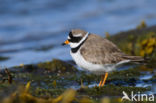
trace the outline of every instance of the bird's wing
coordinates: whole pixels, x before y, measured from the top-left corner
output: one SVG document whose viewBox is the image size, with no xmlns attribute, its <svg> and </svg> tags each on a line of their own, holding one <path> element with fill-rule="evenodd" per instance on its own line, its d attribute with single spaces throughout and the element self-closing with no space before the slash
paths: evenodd
<svg viewBox="0 0 156 103">
<path fill-rule="evenodd" d="M 80 51 L 81 55 L 85 58 L 84 59 L 92 63 L 97 64 L 113 64 L 119 62 L 123 60 L 122 57 L 122 56 L 126 54 L 122 53 L 118 47 L 110 41 L 106 39 L 96 35 L 92 34 L 91 33 L 85 42 L 82 46 Z"/>
</svg>

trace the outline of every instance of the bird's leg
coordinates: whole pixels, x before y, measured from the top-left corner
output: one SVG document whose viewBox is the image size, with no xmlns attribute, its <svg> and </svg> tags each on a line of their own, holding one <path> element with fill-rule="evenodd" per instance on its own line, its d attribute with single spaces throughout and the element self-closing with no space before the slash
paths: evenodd
<svg viewBox="0 0 156 103">
<path fill-rule="evenodd" d="M 108 76 L 108 73 L 106 71 L 105 76 L 103 79 L 103 81 L 102 85 L 103 87 L 105 83 Z"/>
<path fill-rule="evenodd" d="M 101 75 L 101 79 L 99 84 L 99 88 L 102 84 L 102 80 L 103 82 L 104 75 Z"/>
</svg>

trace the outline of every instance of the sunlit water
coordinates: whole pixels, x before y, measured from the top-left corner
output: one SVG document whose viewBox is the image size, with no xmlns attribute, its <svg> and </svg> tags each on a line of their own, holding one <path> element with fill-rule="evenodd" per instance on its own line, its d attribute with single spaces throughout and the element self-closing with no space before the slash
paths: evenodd
<svg viewBox="0 0 156 103">
<path fill-rule="evenodd" d="M 110 34 L 114 34 L 118 32 L 127 30 L 135 28 L 143 19 L 150 26 L 156 24 L 156 11 L 155 13 L 156 8 L 155 3 L 156 5 L 156 0 L 84 0 L 39 0 L 1 0 L 0 3 L 0 55 L 9 57 L 11 58 L 5 61 L 1 61 L 0 64 L 3 68 L 3 66 L 9 67 L 21 64 L 27 64 L 50 60 L 54 58 L 58 58 L 64 60 L 70 60 L 71 58 L 69 52 L 70 48 L 68 46 L 62 47 L 60 44 L 66 39 L 68 32 L 71 28 L 81 28 L 91 32 L 96 33 L 104 37 L 104 32 L 109 32 Z M 54 46 L 46 51 L 35 50 L 44 46 Z"/>
</svg>

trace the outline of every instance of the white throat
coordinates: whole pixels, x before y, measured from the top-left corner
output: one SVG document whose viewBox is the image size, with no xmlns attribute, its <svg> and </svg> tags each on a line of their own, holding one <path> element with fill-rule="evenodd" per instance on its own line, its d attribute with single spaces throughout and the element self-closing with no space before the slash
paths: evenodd
<svg viewBox="0 0 156 103">
<path fill-rule="evenodd" d="M 88 37 L 89 33 L 88 31 L 85 36 L 81 39 L 79 43 L 72 43 L 70 42 L 69 44 L 71 48 L 76 48 L 77 47 Z"/>
</svg>

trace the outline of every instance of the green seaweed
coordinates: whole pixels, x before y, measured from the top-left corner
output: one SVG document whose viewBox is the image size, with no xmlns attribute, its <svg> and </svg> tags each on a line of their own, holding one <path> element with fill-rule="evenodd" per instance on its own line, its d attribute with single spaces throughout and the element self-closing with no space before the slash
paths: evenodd
<svg viewBox="0 0 156 103">
<path fill-rule="evenodd" d="M 107 85 L 103 87 L 102 87 L 84 88 L 86 89 L 80 88 L 78 91 L 78 93 L 82 95 L 82 94 L 85 95 L 94 96 L 92 97 L 96 96 L 94 97 L 98 96 L 102 96 L 100 97 L 107 96 L 120 96 L 124 95 L 121 93 L 124 91 L 129 94 L 130 94 L 132 90 L 134 93 L 138 93 L 138 91 L 143 93 L 144 92 L 150 90 L 150 88 L 136 87 L 131 87 L 121 86 L 111 85 Z"/>
<path fill-rule="evenodd" d="M 57 73 L 55 72 L 59 73 L 72 72 L 70 71 L 77 72 L 78 71 L 74 66 L 67 63 L 63 61 L 56 59 L 52 59 L 54 60 L 43 63 L 39 63 L 37 66 L 40 68 L 47 69 L 51 71 Z"/>
</svg>

